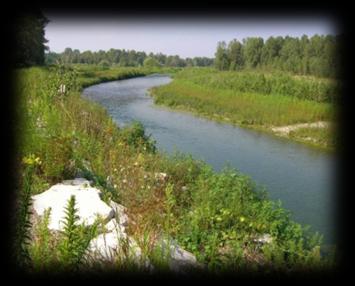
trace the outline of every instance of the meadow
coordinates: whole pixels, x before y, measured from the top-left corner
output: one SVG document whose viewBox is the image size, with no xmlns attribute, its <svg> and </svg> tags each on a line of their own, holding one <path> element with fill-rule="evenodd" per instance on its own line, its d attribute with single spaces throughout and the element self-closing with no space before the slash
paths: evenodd
<svg viewBox="0 0 355 286">
<path fill-rule="evenodd" d="M 251 70 L 235 71 L 220 71 L 210 68 L 187 68 L 175 74 L 174 79 L 169 85 L 154 88 L 150 91 L 156 104 L 164 105 L 175 109 L 186 110 L 211 119 L 257 129 L 273 133 L 272 128 L 302 123 L 310 123 L 322 121 L 335 123 L 337 116 L 337 104 L 341 88 L 341 84 L 331 79 L 290 75 L 292 74 Z M 322 132 L 326 135 L 320 141 L 317 135 L 320 131 L 314 128 L 308 130 L 308 136 L 304 137 L 299 133 L 294 132 L 290 139 L 300 141 L 330 150 L 335 148 L 336 143 L 332 132 Z M 311 138 L 310 141 L 304 138 Z"/>
<path fill-rule="evenodd" d="M 83 177 L 93 181 L 95 186 L 103 191 L 104 197 L 109 198 L 127 207 L 129 217 L 134 222 L 129 225 L 128 230 L 142 248 L 144 255 L 152 261 L 159 271 L 167 268 L 167 262 L 153 246 L 157 237 L 166 236 L 174 238 L 182 247 L 196 255 L 197 259 L 212 273 L 220 273 L 224 271 L 263 273 L 274 271 L 313 271 L 334 266 L 334 257 L 321 256 L 321 237 L 307 228 L 291 220 L 289 212 L 282 207 L 280 202 L 274 202 L 268 199 L 266 191 L 260 188 L 247 176 L 233 169 L 226 169 L 218 173 L 214 172 L 211 167 L 186 155 L 178 154 L 171 157 L 158 153 L 151 138 L 145 134 L 143 126 L 138 122 L 120 130 L 102 107 L 81 97 L 81 91 L 84 86 L 104 81 L 144 75 L 155 72 L 170 72 L 165 70 L 128 68 L 102 68 L 86 66 L 68 67 L 54 66 L 45 68 L 33 67 L 16 71 L 16 89 L 19 105 L 17 110 L 20 123 L 17 129 L 19 154 L 17 159 L 21 178 L 17 194 L 16 223 L 13 252 L 20 264 L 31 272 L 44 271 L 60 272 L 66 270 L 79 271 L 85 263 L 83 255 L 85 243 L 71 244 L 71 252 L 68 252 L 68 233 L 64 232 L 59 238 L 48 231 L 48 214 L 34 233 L 29 233 L 31 228 L 30 215 L 31 195 L 40 193 L 62 180 Z M 209 87 L 217 83 L 206 83 L 204 87 L 196 82 L 187 80 L 182 72 L 175 75 L 174 83 L 154 91 L 158 103 L 172 102 L 169 106 L 186 106 L 187 97 L 189 106 L 208 113 L 218 113 L 237 121 L 250 120 L 250 112 L 262 112 L 254 116 L 257 124 L 280 124 L 296 122 L 305 115 L 307 120 L 330 119 L 331 107 L 326 103 L 315 103 L 278 95 L 264 96 L 246 93 L 239 97 L 236 103 L 232 92 Z M 126 269 L 127 265 L 123 259 L 117 259 L 117 263 L 109 267 L 118 270 Z M 272 236 L 272 243 L 258 244 L 257 238 L 266 234 Z M 270 102 L 277 103 L 280 114 L 274 116 L 268 106 Z M 167 173 L 167 181 L 158 180 L 154 174 L 158 172 Z M 287 110 L 292 112 L 292 118 L 280 119 Z M 68 213 L 73 212 L 75 202 L 68 203 Z M 59 92 L 58 88 L 63 84 L 67 87 L 64 92 Z M 258 108 L 252 107 L 251 102 L 258 104 Z M 77 253 L 74 260 L 70 253 Z M 237 109 L 240 113 L 232 116 Z M 83 231 L 85 237 L 91 236 Z"/>
</svg>

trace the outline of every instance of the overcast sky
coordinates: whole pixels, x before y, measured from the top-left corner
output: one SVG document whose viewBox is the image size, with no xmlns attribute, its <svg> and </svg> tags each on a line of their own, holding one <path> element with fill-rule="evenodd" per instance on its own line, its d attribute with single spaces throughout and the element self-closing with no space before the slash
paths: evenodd
<svg viewBox="0 0 355 286">
<path fill-rule="evenodd" d="M 46 36 L 50 50 L 56 52 L 62 52 L 67 47 L 74 49 L 95 51 L 99 50 L 119 49 L 132 49 L 139 51 L 158 53 L 159 52 L 169 55 L 178 55 L 183 58 L 199 56 L 214 57 L 217 41 L 229 41 L 235 38 L 241 40 L 247 37 L 258 36 L 266 39 L 271 36 L 295 36 L 300 37 L 304 34 L 311 36 L 315 34 L 334 34 L 338 32 L 334 22 L 325 17 L 280 18 L 276 17 L 265 18 L 243 18 L 239 17 L 227 18 L 199 18 L 194 20 L 181 18 L 159 20 L 159 18 L 126 18 L 109 16 L 109 18 L 65 18 L 54 15 L 46 14 L 50 21 L 46 28 Z"/>
</svg>

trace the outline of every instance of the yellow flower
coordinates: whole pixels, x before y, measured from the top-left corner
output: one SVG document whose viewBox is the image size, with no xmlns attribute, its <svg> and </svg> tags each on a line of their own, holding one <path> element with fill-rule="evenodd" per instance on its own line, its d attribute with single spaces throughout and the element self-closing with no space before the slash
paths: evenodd
<svg viewBox="0 0 355 286">
<path fill-rule="evenodd" d="M 240 216 L 240 222 L 244 222 L 245 220 L 246 219 L 242 216 L 241 218 Z"/>
<path fill-rule="evenodd" d="M 23 158 L 22 162 L 26 165 L 30 165 L 28 166 L 35 165 L 33 166 L 37 165 L 41 165 L 42 163 L 39 157 L 35 157 L 35 155 L 34 154 L 30 154 L 29 156 Z"/>
</svg>

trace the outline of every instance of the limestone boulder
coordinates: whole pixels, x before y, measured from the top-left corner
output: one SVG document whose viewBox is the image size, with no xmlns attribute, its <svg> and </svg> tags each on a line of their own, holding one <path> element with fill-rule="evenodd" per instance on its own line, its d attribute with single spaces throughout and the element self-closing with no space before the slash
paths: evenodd
<svg viewBox="0 0 355 286">
<path fill-rule="evenodd" d="M 76 207 L 78 211 L 77 214 L 79 217 L 78 224 L 83 223 L 87 225 L 92 225 L 98 217 L 102 218 L 104 221 L 108 221 L 116 215 L 114 210 L 104 202 L 100 198 L 101 191 L 90 186 L 90 182 L 85 179 L 77 178 L 77 179 L 66 181 L 60 184 L 56 184 L 46 191 L 40 194 L 32 196 L 33 202 L 33 209 L 37 215 L 42 216 L 46 209 L 51 208 L 51 212 L 49 226 L 48 226 L 50 230 L 62 230 L 64 226 L 65 212 L 69 200 L 72 195 L 76 197 Z"/>
<path fill-rule="evenodd" d="M 187 251 L 182 248 L 173 240 L 162 239 L 160 243 L 160 247 L 162 248 L 163 253 L 167 254 L 169 261 L 168 260 L 170 270 L 174 272 L 182 274 L 187 273 L 191 271 L 200 270 L 203 268 L 203 265 L 197 261 L 196 257 L 191 253 Z"/>
<path fill-rule="evenodd" d="M 115 218 L 118 223 L 122 226 L 127 227 L 128 225 L 128 217 L 126 213 L 127 211 L 126 207 L 123 206 L 113 201 L 110 201 L 109 206 L 114 210 L 115 214 Z"/>
<path fill-rule="evenodd" d="M 116 219 L 112 219 L 112 220 L 104 226 L 107 232 L 99 235 L 90 241 L 89 247 L 86 256 L 89 261 L 114 262 L 118 259 L 129 261 L 133 263 L 137 266 L 141 268 L 149 270 L 153 270 L 153 267 L 150 262 L 148 258 L 144 256 L 141 249 L 137 243 L 132 237 L 128 236 L 125 231 L 125 227 L 117 222 Z"/>
</svg>

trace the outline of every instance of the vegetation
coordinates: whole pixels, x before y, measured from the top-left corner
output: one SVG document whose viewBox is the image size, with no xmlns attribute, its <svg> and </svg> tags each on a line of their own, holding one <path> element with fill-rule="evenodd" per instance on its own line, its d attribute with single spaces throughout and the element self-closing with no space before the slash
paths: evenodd
<svg viewBox="0 0 355 286">
<path fill-rule="evenodd" d="M 15 45 L 16 47 L 14 55 L 14 63 L 16 67 L 26 67 L 34 65 L 43 65 L 45 60 L 44 53 L 48 47 L 44 45 L 47 41 L 44 36 L 45 34 L 44 27 L 48 24 L 48 20 L 39 10 L 35 13 L 29 13 L 18 18 L 16 23 L 14 32 L 16 41 Z"/>
<path fill-rule="evenodd" d="M 72 270 L 72 271 L 79 270 L 80 268 L 88 258 L 86 255 L 86 251 L 92 238 L 96 236 L 99 223 L 99 219 L 91 226 L 86 226 L 83 224 L 78 224 L 79 217 L 77 215 L 77 210 L 75 207 L 75 196 L 72 196 L 69 200 L 65 211 L 66 215 L 64 221 L 64 230 L 55 235 L 48 228 L 51 209 L 47 209 L 42 217 L 39 218 L 39 222 L 37 222 L 33 237 L 32 243 L 29 248 L 34 269 L 37 271 L 50 271 L 54 269 L 57 272 Z"/>
<path fill-rule="evenodd" d="M 82 98 L 79 91 L 83 86 L 111 78 L 134 76 L 131 69 L 100 69 L 96 67 L 78 67 L 70 69 L 63 67 L 21 69 L 17 71 L 17 91 L 21 99 L 19 107 L 22 115 L 19 138 L 22 163 L 20 171 L 24 175 L 18 197 L 23 206 L 17 215 L 19 222 L 16 226 L 26 238 L 28 231 L 27 216 L 29 195 L 40 193 L 61 180 L 81 176 L 94 181 L 95 186 L 101 189 L 106 197 L 126 206 L 131 220 L 128 230 L 140 245 L 145 255 L 159 268 L 167 267 L 163 256 L 153 243 L 159 237 L 170 236 L 195 255 L 211 272 L 220 272 L 225 270 L 240 271 L 248 270 L 261 272 L 275 270 L 288 271 L 321 269 L 333 266 L 333 257 L 322 257 L 320 253 L 321 239 L 291 220 L 289 213 L 282 208 L 280 204 L 272 202 L 249 178 L 235 170 L 228 169 L 216 174 L 205 164 L 180 154 L 168 157 L 155 151 L 154 144 L 144 132 L 141 125 L 137 124 L 121 129 L 116 126 L 103 108 Z M 57 240 L 47 229 L 49 212 L 44 216 L 34 237 L 29 241 L 16 240 L 16 249 L 22 249 L 17 259 L 25 262 L 25 267 L 36 270 L 51 269 L 54 260 L 55 269 L 80 269 L 82 254 L 88 238 L 95 231 L 82 228 L 75 224 L 75 200 L 71 198 L 67 208 L 66 228 Z M 315 103 L 318 113 L 328 117 L 324 103 Z M 194 93 L 202 88 L 195 83 L 187 82 Z M 258 242 L 265 235 L 270 235 L 273 240 L 269 243 Z M 155 175 L 160 172 L 167 173 L 167 178 L 163 181 Z M 29 260 L 22 260 L 21 253 L 29 253 Z M 112 266 L 121 269 L 126 263 L 120 263 Z M 303 105 L 298 98 L 290 100 Z M 311 111 L 316 107 L 304 105 Z M 287 102 L 290 98 L 279 96 Z M 230 96 L 221 92 L 220 96 Z"/>
<path fill-rule="evenodd" d="M 303 123 L 325 121 L 335 122 L 336 118 L 336 109 L 341 87 L 337 81 L 328 79 L 319 79 L 314 77 L 298 76 L 278 72 L 268 73 L 257 71 L 219 71 L 209 68 L 187 68 L 175 74 L 173 81 L 170 84 L 151 89 L 156 103 L 165 105 L 169 107 L 187 110 L 212 119 L 272 132 L 272 127 Z M 290 138 L 322 147 L 332 149 L 335 145 L 333 133 L 325 131 L 321 140 L 316 134 L 312 135 L 313 131 L 318 134 L 317 129 L 313 128 L 308 131 L 312 140 L 306 140 L 298 133 L 294 133 Z"/>
<path fill-rule="evenodd" d="M 197 66 L 212 66 L 214 61 L 210 58 L 204 57 L 198 57 L 182 59 L 178 55 L 168 56 L 161 53 L 155 54 L 151 53 L 147 54 L 145 52 L 130 50 L 111 49 L 107 51 L 100 50 L 97 52 L 86 51 L 82 52 L 76 49 L 67 48 L 61 53 L 49 52 L 45 54 L 47 64 L 54 64 L 58 62 L 65 64 L 99 64 L 104 61 L 111 66 L 127 67 L 156 66 L 174 67 Z"/>
<path fill-rule="evenodd" d="M 311 75 L 323 77 L 339 77 L 341 48 L 340 45 L 342 36 L 322 35 L 315 35 L 310 38 L 304 34 L 301 38 L 293 37 L 270 37 L 265 41 L 259 37 L 250 37 L 242 40 L 242 43 L 235 39 L 231 41 L 228 45 L 224 42 L 218 42 L 217 49 L 215 55 L 215 65 L 218 70 L 234 70 L 249 69 L 280 70 L 297 74 L 306 75 Z"/>
</svg>

